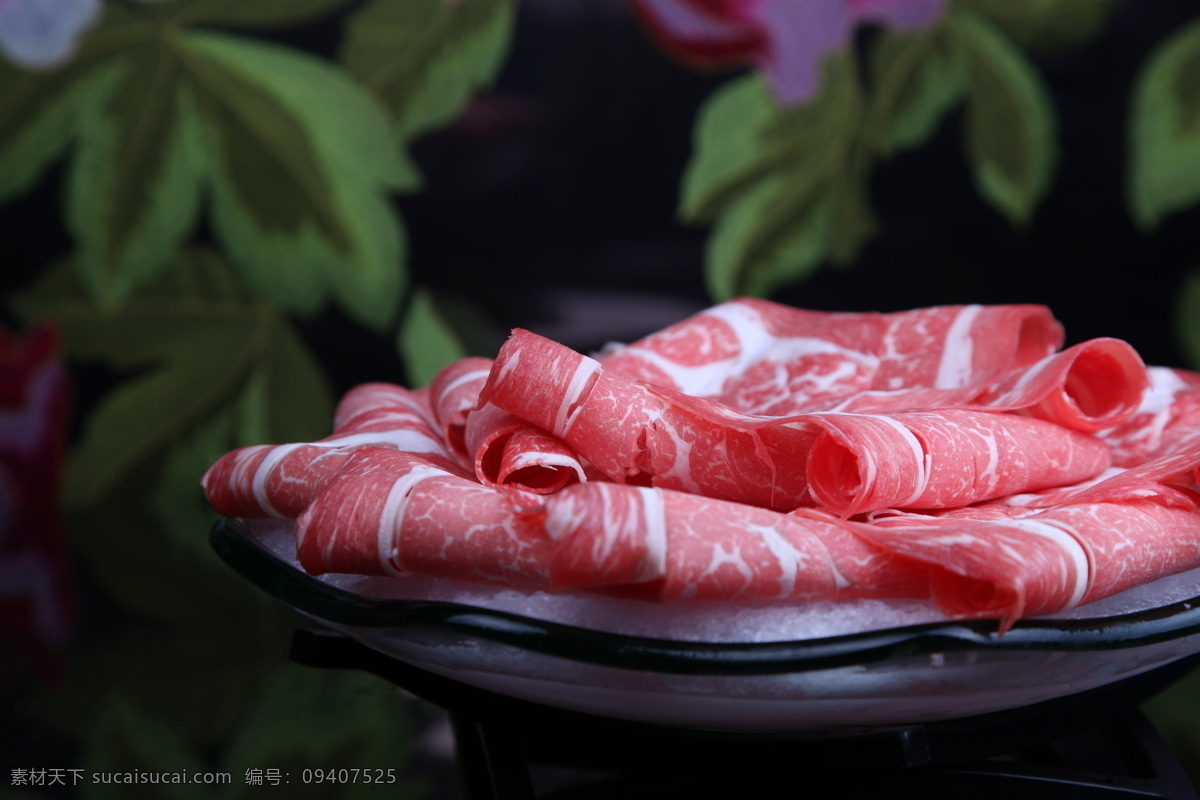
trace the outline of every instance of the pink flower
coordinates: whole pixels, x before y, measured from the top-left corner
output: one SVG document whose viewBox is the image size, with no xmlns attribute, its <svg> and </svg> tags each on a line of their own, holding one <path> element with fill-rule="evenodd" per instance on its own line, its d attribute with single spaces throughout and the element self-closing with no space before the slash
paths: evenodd
<svg viewBox="0 0 1200 800">
<path fill-rule="evenodd" d="M 0 327 L 0 651 L 30 657 L 5 659 L 5 669 L 0 669 L 0 685 L 22 661 L 43 671 L 54 662 L 55 654 L 66 641 L 72 617 L 73 597 L 66 546 L 57 505 L 67 434 L 68 395 L 66 373 L 57 353 L 58 336 L 54 328 L 45 325 L 33 328 L 24 338 L 16 339 Z"/>
<path fill-rule="evenodd" d="M 877 23 L 903 30 L 919 29 L 939 19 L 946 0 L 631 0 L 634 10 L 656 42 L 671 56 L 690 66 L 701 69 L 725 67 L 753 66 L 766 72 L 775 95 L 786 105 L 799 104 L 811 99 L 819 87 L 821 64 L 826 56 L 848 47 L 857 24 Z"/>
<path fill-rule="evenodd" d="M 0 0 L 0 53 L 18 66 L 29 69 L 40 69 L 56 67 L 68 61 L 74 53 L 78 38 L 99 20 L 101 9 L 100 0 Z"/>
</svg>

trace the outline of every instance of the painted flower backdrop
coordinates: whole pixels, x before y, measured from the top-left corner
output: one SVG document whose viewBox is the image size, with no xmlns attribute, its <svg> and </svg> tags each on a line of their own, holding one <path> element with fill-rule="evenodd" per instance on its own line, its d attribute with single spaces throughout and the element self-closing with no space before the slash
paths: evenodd
<svg viewBox="0 0 1200 800">
<path fill-rule="evenodd" d="M 97 771 L 342 765 L 405 765 L 426 712 L 368 677 L 320 674 L 288 665 L 283 655 L 296 619 L 228 573 L 203 538 L 211 521 L 197 478 L 215 458 L 241 444 L 308 440 L 325 434 L 334 397 L 360 379 L 425 383 L 442 364 L 469 351 L 489 355 L 510 324 L 567 325 L 583 346 L 668 323 L 627 309 L 667 314 L 739 294 L 771 295 L 800 305 L 1036 301 L 1061 308 L 1093 277 L 1103 300 L 1073 303 L 1108 327 L 1078 335 L 1122 335 L 1135 306 L 1103 307 L 1114 298 L 1149 300 L 1160 353 L 1200 363 L 1200 251 L 1200 14 L 1186 4 L 1101 0 L 583 0 L 568 8 L 558 0 L 0 0 L 0 234 L 6 238 L 0 367 L 0 626 L 4 709 L 20 723 L 0 735 L 7 768 L 81 765 Z M 1094 121 L 1077 110 L 1089 91 L 1110 99 L 1111 113 Z M 60 796 L 38 786 L 3 786 L 0 797 Z M 433 793 L 414 771 L 401 796 Z M 259 794 L 265 787 L 234 785 L 225 795 Z M 1175 731 L 1168 701 L 1156 713 Z M 1131 25 L 1157 12 L 1159 27 Z M 1130 250 L 1109 246 L 1118 228 Z"/>
<path fill-rule="evenodd" d="M 775 99 L 786 107 L 810 101 L 820 88 L 823 61 L 829 56 L 847 50 L 857 26 L 876 23 L 904 31 L 918 30 L 933 25 L 944 12 L 945 0 L 814 0 L 804 3 L 775 0 L 632 0 L 632 5 L 660 46 L 688 65 L 698 68 L 725 66 L 753 66 L 767 74 Z"/>
</svg>

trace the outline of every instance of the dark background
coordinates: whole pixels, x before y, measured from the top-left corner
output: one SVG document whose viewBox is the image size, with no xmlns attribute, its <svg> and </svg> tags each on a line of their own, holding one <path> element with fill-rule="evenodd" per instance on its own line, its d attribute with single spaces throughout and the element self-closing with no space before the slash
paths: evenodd
<svg viewBox="0 0 1200 800">
<path fill-rule="evenodd" d="M 650 46 L 619 2 L 549 3 L 525 3 L 512 56 L 499 84 L 461 124 L 421 141 L 414 152 L 428 177 L 428 191 L 402 203 L 413 238 L 412 268 L 417 282 L 472 296 L 498 327 L 521 325 L 565 333 L 579 347 L 599 346 L 605 338 L 590 319 L 579 319 L 573 332 L 558 303 L 564 290 L 611 300 L 613 292 L 664 302 L 662 319 L 637 320 L 635 312 L 608 318 L 615 334 L 649 331 L 682 304 L 707 305 L 701 274 L 705 230 L 680 227 L 674 213 L 696 108 L 727 75 L 697 76 L 676 67 Z M 803 307 L 834 310 L 891 310 L 946 303 L 1045 302 L 1063 321 L 1071 341 L 1106 335 L 1129 339 L 1152 363 L 1182 363 L 1170 324 L 1171 300 L 1184 271 L 1200 263 L 1200 208 L 1173 215 L 1153 234 L 1137 230 L 1125 205 L 1126 132 L 1133 78 L 1153 47 L 1197 13 L 1194 2 L 1116 2 L 1113 19 L 1101 36 L 1081 48 L 1036 60 L 1055 98 L 1061 152 L 1051 192 L 1027 229 L 1017 230 L 983 201 L 970 181 L 957 114 L 946 120 L 933 141 L 874 170 L 871 197 L 880 224 L 877 236 L 849 269 L 823 268 L 811 279 L 774 295 L 775 299 Z"/>
<path fill-rule="evenodd" d="M 701 275 L 705 229 L 682 226 L 675 216 L 679 182 L 690 154 L 692 122 L 704 98 L 735 73 L 697 75 L 668 60 L 645 38 L 622 0 L 522 0 L 514 42 L 500 77 L 455 124 L 417 140 L 412 152 L 426 179 L 421 193 L 397 199 L 410 237 L 411 282 L 470 300 L 492 338 L 476 349 L 498 342 L 514 326 L 536 328 L 582 349 L 645 333 L 710 303 Z M 1173 296 L 1185 271 L 1200 264 L 1200 206 L 1173 215 L 1154 231 L 1138 230 L 1125 203 L 1128 117 L 1134 76 L 1156 44 L 1198 14 L 1191 0 L 1115 1 L 1111 21 L 1097 38 L 1065 52 L 1035 57 L 1055 103 L 1060 151 L 1051 191 L 1027 228 L 1017 229 L 984 202 L 970 180 L 957 113 L 945 120 L 932 141 L 872 170 L 871 199 L 880 227 L 856 263 L 846 268 L 823 267 L 810 279 L 775 293 L 774 299 L 803 307 L 832 310 L 893 310 L 946 303 L 1044 302 L 1064 321 L 1070 342 L 1104 335 L 1128 339 L 1150 363 L 1182 364 L 1171 321 Z M 70 246 L 59 208 L 59 169 L 33 191 L 0 208 L 3 290 L 15 290 Z M 323 354 L 338 390 L 400 370 L 391 342 L 367 333 L 333 312 L 306 323 L 310 340 Z M 339 27 L 327 22 L 276 33 L 281 40 L 320 53 L 335 53 Z"/>
<path fill-rule="evenodd" d="M 702 273 L 705 230 L 681 225 L 674 214 L 697 108 L 730 74 L 696 75 L 667 60 L 638 30 L 623 0 L 522 0 L 515 40 L 499 81 L 479 97 L 458 122 L 417 142 L 412 152 L 426 179 L 421 194 L 396 199 L 410 236 L 410 282 L 464 300 L 474 321 L 476 349 L 489 356 L 511 327 L 528 327 L 584 351 L 640 336 L 708 305 Z M 1200 13 L 1194 0 L 1123 0 L 1102 34 L 1082 47 L 1036 59 L 1056 105 L 1060 154 L 1051 192 L 1026 229 L 1016 229 L 983 201 L 971 182 L 956 114 L 947 119 L 931 142 L 874 169 L 870 196 L 880 227 L 855 264 L 845 268 L 822 267 L 811 279 L 778 292 L 773 299 L 803 307 L 830 310 L 893 310 L 949 303 L 1044 303 L 1065 325 L 1069 343 L 1107 335 L 1129 340 L 1150 364 L 1186 364 L 1172 321 L 1178 288 L 1186 272 L 1200 265 L 1200 206 L 1173 215 L 1153 232 L 1137 230 L 1126 204 L 1127 126 L 1134 77 L 1156 45 Z M 59 203 L 60 167 L 31 192 L 0 207 L 0 291 L 18 290 L 71 247 Z M 363 330 L 334 310 L 301 324 L 338 393 L 370 380 L 403 381 L 403 367 L 391 339 Z M 324 54 L 336 53 L 338 26 L 326 23 L 276 33 L 281 40 Z M 107 375 L 76 371 L 76 416 L 82 418 L 107 384 Z"/>
</svg>

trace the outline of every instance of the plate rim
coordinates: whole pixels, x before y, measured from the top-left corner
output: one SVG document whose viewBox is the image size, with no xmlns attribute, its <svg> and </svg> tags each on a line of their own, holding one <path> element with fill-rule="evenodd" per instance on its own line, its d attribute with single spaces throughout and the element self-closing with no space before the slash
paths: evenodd
<svg viewBox="0 0 1200 800">
<path fill-rule="evenodd" d="M 934 621 L 811 639 L 758 642 L 719 642 L 669 639 L 598 630 L 450 601 L 374 598 L 332 585 L 293 566 L 257 543 L 244 520 L 228 517 L 216 521 L 209 530 L 209 544 L 226 565 L 274 597 L 307 616 L 344 628 L 438 633 L 476 639 L 591 665 L 663 673 L 698 675 L 763 675 L 805 672 L 864 665 L 893 659 L 973 651 L 1006 652 L 1026 651 L 1095 652 L 1147 647 L 1200 633 L 1200 595 L 1153 607 L 1104 617 L 1057 619 L 1035 618 L 1019 620 L 1001 635 L 996 619 Z"/>
</svg>

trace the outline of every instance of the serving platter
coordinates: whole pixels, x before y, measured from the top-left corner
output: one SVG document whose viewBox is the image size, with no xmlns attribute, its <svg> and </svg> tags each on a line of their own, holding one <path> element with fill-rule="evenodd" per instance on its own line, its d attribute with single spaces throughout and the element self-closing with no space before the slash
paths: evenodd
<svg viewBox="0 0 1200 800">
<path fill-rule="evenodd" d="M 1105 686 L 1200 652 L 1200 569 L 1181 573 L 1061 614 L 1020 621 L 1001 635 L 993 621 L 949 621 L 933 606 L 919 602 L 854 601 L 759 604 L 640 601 L 579 592 L 547 593 L 422 577 L 386 578 L 349 575 L 309 576 L 298 566 L 290 521 L 223 519 L 212 528 L 209 541 L 229 567 L 303 615 L 391 657 L 464 684 L 563 709 L 638 722 L 719 730 L 846 732 L 954 719 L 1022 707 Z"/>
</svg>

